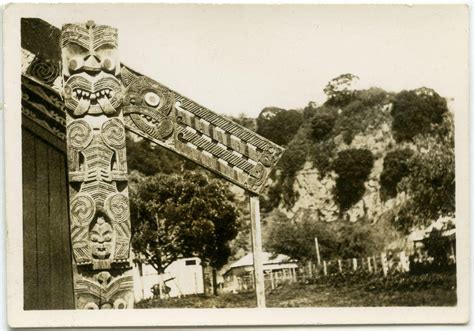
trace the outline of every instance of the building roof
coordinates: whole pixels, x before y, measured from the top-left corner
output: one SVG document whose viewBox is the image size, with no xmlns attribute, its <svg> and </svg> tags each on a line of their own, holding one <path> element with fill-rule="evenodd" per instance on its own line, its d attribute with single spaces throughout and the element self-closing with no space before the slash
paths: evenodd
<svg viewBox="0 0 474 331">
<path fill-rule="evenodd" d="M 271 266 L 279 265 L 290 264 L 290 267 L 297 267 L 296 260 L 292 259 L 284 254 L 273 255 L 272 253 L 264 252 L 262 254 L 264 269 L 275 269 Z M 242 267 L 253 266 L 253 253 L 249 253 L 243 257 L 230 265 L 224 273 L 225 273 L 232 269 Z"/>
</svg>

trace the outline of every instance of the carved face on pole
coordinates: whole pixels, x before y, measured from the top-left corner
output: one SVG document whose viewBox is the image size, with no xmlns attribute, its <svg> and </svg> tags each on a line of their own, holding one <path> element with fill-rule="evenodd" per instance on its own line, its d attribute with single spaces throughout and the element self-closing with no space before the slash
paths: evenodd
<svg viewBox="0 0 474 331">
<path fill-rule="evenodd" d="M 121 84 L 118 78 L 120 71 L 120 64 L 118 58 L 118 41 L 117 30 L 108 26 L 96 26 L 92 21 L 85 24 L 67 24 L 63 26 L 61 39 L 64 88 L 64 97 L 66 106 L 73 117 L 104 114 L 109 115 L 115 115 L 121 103 Z"/>
<path fill-rule="evenodd" d="M 91 254 L 93 259 L 105 260 L 110 258 L 113 247 L 113 229 L 111 225 L 102 217 L 98 217 L 97 221 L 93 225 L 90 231 L 90 240 Z"/>
</svg>

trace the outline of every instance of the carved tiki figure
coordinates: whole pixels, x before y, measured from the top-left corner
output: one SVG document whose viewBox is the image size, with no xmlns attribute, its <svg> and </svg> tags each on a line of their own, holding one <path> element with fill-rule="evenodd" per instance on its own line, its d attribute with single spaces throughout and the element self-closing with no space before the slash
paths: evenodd
<svg viewBox="0 0 474 331">
<path fill-rule="evenodd" d="M 71 236 L 73 252 L 77 272 L 75 283 L 76 301 L 78 308 L 130 307 L 130 281 L 120 282 L 113 277 L 119 277 L 130 268 L 130 223 L 124 124 L 120 106 L 123 98 L 117 47 L 117 30 L 107 26 L 97 26 L 91 21 L 84 25 L 74 24 L 63 25 L 61 40 L 64 90 L 63 94 L 67 111 L 67 127 L 68 163 L 70 198 Z M 109 284 L 121 284 L 121 293 L 126 293 L 125 305 L 107 301 L 114 296 L 97 297 L 97 293 L 106 294 Z M 99 282 L 98 274 L 104 275 L 105 270 L 112 270 L 107 281 Z M 112 273 L 115 268 L 118 272 Z M 103 290 L 94 290 L 95 287 Z"/>
</svg>

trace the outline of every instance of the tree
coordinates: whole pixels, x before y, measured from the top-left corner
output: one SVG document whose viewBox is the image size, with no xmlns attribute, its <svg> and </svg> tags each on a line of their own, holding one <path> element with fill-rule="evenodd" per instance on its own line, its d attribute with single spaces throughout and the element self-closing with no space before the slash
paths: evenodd
<svg viewBox="0 0 474 331">
<path fill-rule="evenodd" d="M 199 256 L 202 261 L 215 269 L 221 267 L 226 263 L 230 253 L 229 241 L 237 236 L 237 221 L 238 213 L 233 203 L 233 199 L 220 180 L 211 180 L 202 174 L 190 172 L 185 175 L 174 175 L 166 176 L 161 174 L 138 181 L 136 188 L 131 190 L 132 242 L 134 251 L 145 258 L 147 262 L 155 268 L 162 275 L 167 266 L 179 258 L 189 256 Z"/>
<path fill-rule="evenodd" d="M 338 155 L 333 164 L 333 168 L 337 175 L 335 191 L 336 199 L 340 206 L 341 211 L 345 211 L 362 198 L 365 192 L 365 188 L 364 184 L 368 177 L 372 169 L 374 161 L 374 157 L 370 151 L 366 149 L 348 149 L 338 153 Z"/>
<path fill-rule="evenodd" d="M 301 262 L 316 260 L 315 241 L 315 237 L 317 237 L 321 259 L 325 260 L 354 258 L 370 256 L 379 252 L 387 242 L 386 237 L 392 237 L 391 231 L 383 231 L 379 225 L 375 225 L 364 222 L 348 222 L 344 221 L 328 222 L 323 222 L 306 218 L 296 222 L 290 220 L 283 214 L 277 214 L 274 219 L 270 228 L 269 234 L 266 239 L 266 248 L 272 252 L 286 255 Z"/>
<path fill-rule="evenodd" d="M 321 111 L 316 113 L 313 117 L 311 121 L 311 126 L 312 132 L 311 132 L 313 139 L 317 142 L 326 139 L 331 132 L 335 124 L 337 116 L 334 111 L 328 110 L 330 111 Z"/>
<path fill-rule="evenodd" d="M 359 77 L 349 73 L 345 73 L 347 74 L 342 74 L 337 77 L 332 79 L 326 86 L 323 90 L 327 97 L 328 98 L 327 103 L 328 105 L 337 106 L 343 106 L 347 104 L 352 98 L 355 92 L 354 86 L 359 79 Z"/>
<path fill-rule="evenodd" d="M 406 141 L 412 141 L 416 135 L 428 133 L 432 129 L 432 125 L 440 124 L 443 119 L 443 115 L 448 111 L 446 100 L 437 94 L 434 90 L 426 88 L 419 88 L 419 89 L 408 91 L 403 91 L 397 94 L 394 99 L 391 114 L 393 118 L 392 125 L 393 134 L 397 142 Z"/>
<path fill-rule="evenodd" d="M 257 133 L 279 145 L 287 145 L 295 135 L 303 122 L 303 116 L 302 112 L 296 110 L 280 111 L 276 112 L 271 116 L 263 116 L 264 114 L 268 114 L 268 112 L 262 112 L 257 119 Z"/>
<path fill-rule="evenodd" d="M 408 162 L 409 176 L 403 178 L 398 187 L 407 193 L 408 198 L 399 214 L 395 219 L 396 225 L 406 232 L 410 231 L 415 226 L 425 226 L 442 216 L 453 216 L 455 212 L 455 173 L 454 128 L 452 113 L 445 113 L 441 124 L 434 127 L 431 134 L 418 135 L 414 140 L 417 150 Z"/>
<path fill-rule="evenodd" d="M 384 159 L 383 170 L 380 176 L 381 194 L 383 199 L 396 197 L 397 193 L 397 186 L 400 181 L 409 174 L 409 168 L 408 163 L 410 159 L 413 154 L 413 150 L 407 149 L 400 149 L 387 153 Z"/>
<path fill-rule="evenodd" d="M 292 222 L 282 213 L 277 213 L 274 217 L 266 240 L 265 247 L 270 251 L 279 254 L 284 254 L 301 262 L 308 261 L 316 261 L 315 244 L 315 237 L 317 237 L 320 249 L 320 254 L 323 259 L 330 259 L 337 256 L 338 239 L 335 231 L 333 231 L 330 223 L 321 222 L 304 219 L 300 222 Z"/>
</svg>

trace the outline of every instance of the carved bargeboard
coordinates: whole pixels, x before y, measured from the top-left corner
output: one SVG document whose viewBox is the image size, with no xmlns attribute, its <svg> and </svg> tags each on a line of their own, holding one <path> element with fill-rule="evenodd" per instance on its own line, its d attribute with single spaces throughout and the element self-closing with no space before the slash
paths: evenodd
<svg viewBox="0 0 474 331">
<path fill-rule="evenodd" d="M 117 30 L 107 26 L 96 26 L 92 21 L 84 25 L 76 24 L 67 24 L 63 26 L 61 40 L 63 75 L 63 95 L 67 111 L 66 118 L 66 130 L 68 154 L 68 167 L 70 194 L 71 237 L 75 266 L 75 285 L 76 307 L 80 309 L 133 308 L 133 284 L 131 280 L 130 251 L 130 220 L 124 122 L 120 107 L 122 102 L 122 86 L 119 79 L 120 67 L 117 50 Z"/>
<path fill-rule="evenodd" d="M 283 149 L 270 141 L 220 115 L 216 114 L 187 98 L 149 78 L 133 72 L 122 66 L 122 80 L 125 87 L 123 103 L 123 113 L 126 125 L 128 129 L 205 167 L 248 191 L 258 194 L 263 190 L 264 184 L 271 170 L 282 155 Z"/>
</svg>

